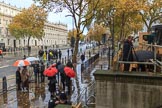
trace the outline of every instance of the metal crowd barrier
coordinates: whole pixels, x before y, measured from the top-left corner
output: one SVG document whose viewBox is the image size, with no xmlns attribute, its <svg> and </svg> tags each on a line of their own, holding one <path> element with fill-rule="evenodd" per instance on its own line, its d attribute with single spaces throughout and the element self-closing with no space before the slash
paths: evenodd
<svg viewBox="0 0 162 108">
<path fill-rule="evenodd" d="M 85 70 L 93 63 L 99 58 L 99 53 L 96 54 L 83 63 L 81 65 L 81 71 L 84 71 Z"/>
</svg>

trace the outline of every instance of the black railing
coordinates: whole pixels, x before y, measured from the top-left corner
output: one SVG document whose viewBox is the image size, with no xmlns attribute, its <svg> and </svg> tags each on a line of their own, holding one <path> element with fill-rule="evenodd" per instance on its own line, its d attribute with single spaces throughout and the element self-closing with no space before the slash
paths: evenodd
<svg viewBox="0 0 162 108">
<path fill-rule="evenodd" d="M 93 63 L 99 58 L 99 53 L 96 54 L 90 58 L 86 61 L 81 64 L 81 71 L 84 71 L 85 70 Z"/>
</svg>

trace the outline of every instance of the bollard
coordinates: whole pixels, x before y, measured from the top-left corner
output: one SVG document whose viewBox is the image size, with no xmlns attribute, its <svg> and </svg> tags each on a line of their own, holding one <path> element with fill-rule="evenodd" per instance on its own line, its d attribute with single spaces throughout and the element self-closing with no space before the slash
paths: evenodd
<svg viewBox="0 0 162 108">
<path fill-rule="evenodd" d="M 2 89 L 3 87 L 3 92 L 7 92 L 7 80 L 5 75 L 3 78 L 3 86 Z"/>
<path fill-rule="evenodd" d="M 108 69 L 110 69 L 110 64 L 111 66 L 110 62 L 111 64 L 110 55 L 110 47 L 108 47 L 108 61 L 109 59 L 108 64 Z"/>
<path fill-rule="evenodd" d="M 62 58 L 62 64 L 64 64 L 64 58 Z"/>
</svg>

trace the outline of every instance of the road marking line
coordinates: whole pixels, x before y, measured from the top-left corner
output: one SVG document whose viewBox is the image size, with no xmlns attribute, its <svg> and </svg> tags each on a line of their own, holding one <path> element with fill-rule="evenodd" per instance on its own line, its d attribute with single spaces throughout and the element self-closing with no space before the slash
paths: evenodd
<svg viewBox="0 0 162 108">
<path fill-rule="evenodd" d="M 11 66 L 9 65 L 4 65 L 6 66 L 1 66 L 0 68 L 3 68 Z"/>
</svg>

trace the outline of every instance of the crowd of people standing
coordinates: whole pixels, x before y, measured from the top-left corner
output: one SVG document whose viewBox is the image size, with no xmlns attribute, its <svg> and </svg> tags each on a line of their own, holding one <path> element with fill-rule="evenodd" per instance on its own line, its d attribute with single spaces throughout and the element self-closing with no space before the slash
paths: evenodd
<svg viewBox="0 0 162 108">
<path fill-rule="evenodd" d="M 36 63 L 34 63 L 29 66 L 18 67 L 16 71 L 16 78 L 17 90 L 28 91 L 29 91 L 29 83 L 33 81 L 37 83 L 38 81 L 38 83 L 40 82 L 44 82 L 45 80 L 45 75 L 44 77 L 43 73 L 45 69 L 45 66 L 43 62 L 40 62 L 40 63 L 36 61 L 34 62 Z"/>
<path fill-rule="evenodd" d="M 17 90 L 20 91 L 28 92 L 29 90 L 29 84 L 30 82 L 34 82 L 40 84 L 38 83 L 43 83 L 45 82 L 45 78 L 47 78 L 48 82 L 48 89 L 51 95 L 51 98 L 53 98 L 57 96 L 59 96 L 60 93 L 65 93 L 65 95 L 71 95 L 72 82 L 70 77 L 65 74 L 64 69 L 65 66 L 72 68 L 73 68 L 73 65 L 70 59 L 67 60 L 66 64 L 64 64 L 61 62 L 62 52 L 60 49 L 58 50 L 50 50 L 47 52 L 48 51 L 39 50 L 38 54 L 40 59 L 41 60 L 32 62 L 30 66 L 28 66 L 18 67 L 16 71 L 16 78 Z M 57 68 L 58 72 L 56 75 L 50 77 L 44 75 L 44 70 L 50 66 L 51 66 L 50 64 L 46 65 L 44 64 L 50 61 L 53 61 L 53 64 L 55 59 L 57 59 L 55 64 L 57 65 L 55 67 Z M 70 49 L 67 49 L 67 58 L 69 58 L 70 54 Z M 24 55 L 23 59 L 26 59 L 26 56 Z M 71 50 L 72 55 L 73 54 L 73 50 Z M 56 103 L 59 103 L 58 99 Z M 65 96 L 64 97 L 65 99 Z"/>
<path fill-rule="evenodd" d="M 44 52 L 41 48 L 38 53 L 40 59 L 44 60 L 44 61 L 48 60 L 49 61 L 52 59 L 61 59 L 62 55 L 62 51 L 59 49 L 60 50 L 55 49 L 55 50 L 50 49 L 49 51 L 45 50 Z"/>
</svg>

